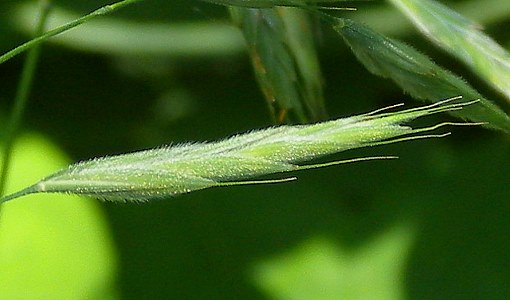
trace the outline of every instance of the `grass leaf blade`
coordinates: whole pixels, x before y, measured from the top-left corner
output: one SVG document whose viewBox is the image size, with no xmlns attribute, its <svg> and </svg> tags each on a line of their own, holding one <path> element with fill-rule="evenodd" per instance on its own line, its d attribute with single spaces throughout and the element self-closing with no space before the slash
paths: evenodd
<svg viewBox="0 0 510 300">
<path fill-rule="evenodd" d="M 414 23 L 417 28 L 432 41 L 439 46 L 468 65 L 475 73 L 507 97 L 506 98 L 510 103 L 510 54 L 502 47 L 491 38 L 485 34 L 479 29 L 482 27 L 438 2 L 431 0 L 390 0 L 391 3 L 398 8 Z"/>
<path fill-rule="evenodd" d="M 510 134 L 510 119 L 506 113 L 493 103 L 484 98 L 480 94 L 461 78 L 436 64 L 426 56 L 413 48 L 399 41 L 388 38 L 352 20 L 336 18 L 326 16 L 324 17 L 332 23 L 334 28 L 344 39 L 358 59 L 369 71 L 379 76 L 391 79 L 405 91 L 415 98 L 432 102 L 437 100 L 461 95 L 468 99 L 480 99 L 480 104 L 461 111 L 450 112 L 455 116 L 476 122 L 486 122 L 486 127 L 501 130 Z"/>
<path fill-rule="evenodd" d="M 242 31 L 248 46 L 249 53 L 256 76 L 274 119 L 278 124 L 286 121 L 303 123 L 322 120 L 326 118 L 322 87 L 322 78 L 317 55 L 315 51 L 311 25 L 308 16 L 305 12 L 295 8 L 281 7 L 258 9 L 239 7 L 231 8 L 232 17 Z"/>
</svg>

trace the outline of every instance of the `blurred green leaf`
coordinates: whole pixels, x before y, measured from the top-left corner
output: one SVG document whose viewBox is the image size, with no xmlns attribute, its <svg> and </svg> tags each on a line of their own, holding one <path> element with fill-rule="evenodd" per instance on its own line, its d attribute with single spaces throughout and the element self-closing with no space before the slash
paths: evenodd
<svg viewBox="0 0 510 300">
<path fill-rule="evenodd" d="M 116 274 L 116 256 L 108 227 L 98 204 L 92 200 L 61 195 L 29 197 L 24 201 L 2 205 L 0 221 L 0 294 L 2 299 L 117 299 L 114 279 Z M 34 135 L 20 138 L 14 149 L 12 165 L 7 190 L 12 191 L 17 189 L 38 177 L 43 176 L 65 164 L 67 160 L 57 148 L 41 137 Z"/>
<path fill-rule="evenodd" d="M 479 76 L 506 96 L 507 99 L 510 103 L 510 54 L 502 47 L 491 38 L 480 31 L 481 26 L 464 17 L 456 12 L 441 4 L 432 0 L 389 0 L 398 8 L 431 40 L 444 49 L 465 63 Z"/>
<path fill-rule="evenodd" d="M 409 34 L 415 32 L 412 24 L 406 19 L 401 17 L 401 12 L 382 2 L 381 5 L 374 5 L 375 3 L 365 6 L 357 11 L 349 17 L 366 25 L 371 28 L 376 28 L 378 32 L 393 36 Z M 510 12 L 510 1 L 504 0 L 486 0 L 482 1 L 476 0 L 465 0 L 461 1 L 449 1 L 449 5 L 459 12 L 470 19 L 486 25 L 502 22 L 508 19 Z M 484 13 L 480 13 L 482 9 Z"/>
<path fill-rule="evenodd" d="M 352 20 L 336 18 L 327 16 L 326 18 L 333 23 L 333 27 L 344 39 L 361 63 L 371 72 L 379 76 L 392 79 L 396 83 L 405 91 L 415 98 L 435 102 L 443 99 L 461 95 L 466 99 L 480 99 L 480 104 L 459 112 L 451 112 L 452 115 L 477 122 L 487 122 L 487 127 L 501 130 L 510 133 L 510 118 L 497 106 L 484 98 L 465 81 L 449 71 L 438 66 L 426 56 L 406 44 L 383 36 Z"/>
<path fill-rule="evenodd" d="M 105 17 L 82 25 L 67 34 L 60 35 L 48 41 L 78 50 L 112 54 L 117 55 L 201 56 L 230 55 L 241 52 L 244 47 L 243 40 L 233 27 L 225 24 L 208 22 L 178 23 L 144 23 Z M 20 3 L 12 8 L 10 15 L 11 22 L 22 31 L 28 33 L 34 29 L 34 18 L 37 14 L 37 6 L 33 3 Z M 57 6 L 53 8 L 48 28 L 56 28 L 79 18 L 81 15 Z"/>
<path fill-rule="evenodd" d="M 356 249 L 347 249 L 325 238 L 314 238 L 285 254 L 256 264 L 254 270 L 254 279 L 257 285 L 273 299 L 288 300 L 312 299 L 319 300 L 341 299 L 345 300 L 384 299 L 391 300 L 404 299 L 404 270 L 413 238 L 413 232 L 411 228 L 402 226 L 384 233 Z"/>
</svg>

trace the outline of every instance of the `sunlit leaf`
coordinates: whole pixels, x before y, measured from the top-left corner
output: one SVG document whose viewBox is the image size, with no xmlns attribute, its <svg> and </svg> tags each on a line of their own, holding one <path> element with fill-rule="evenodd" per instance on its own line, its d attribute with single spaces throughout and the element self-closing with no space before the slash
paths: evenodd
<svg viewBox="0 0 510 300">
<path fill-rule="evenodd" d="M 0 299 L 117 299 L 115 286 L 116 264 L 116 256 L 108 227 L 98 204 L 93 201 L 62 195 L 38 195 L 24 201 L 2 204 L 0 220 Z M 40 136 L 22 137 L 15 146 L 12 166 L 7 187 L 7 191 L 14 191 L 61 166 L 65 165 L 66 161 L 60 151 Z"/>
<path fill-rule="evenodd" d="M 309 240 L 298 247 L 280 256 L 262 261 L 256 264 L 254 268 L 254 280 L 261 289 L 273 299 L 284 300 L 299 300 L 314 299 L 318 300 L 341 299 L 345 300 L 382 299 L 392 300 L 405 299 L 404 282 L 404 270 L 412 238 L 412 232 L 409 228 L 403 227 L 394 229 L 379 236 L 356 249 L 349 249 L 325 238 L 317 238 Z"/>
</svg>

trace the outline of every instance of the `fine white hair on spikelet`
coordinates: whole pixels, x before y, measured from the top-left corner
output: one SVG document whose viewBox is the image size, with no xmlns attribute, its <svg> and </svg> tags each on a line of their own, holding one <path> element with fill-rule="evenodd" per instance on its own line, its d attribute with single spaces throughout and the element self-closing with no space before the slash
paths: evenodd
<svg viewBox="0 0 510 300">
<path fill-rule="evenodd" d="M 94 159 L 74 164 L 43 179 L 39 182 L 19 192 L 0 199 L 0 203 L 32 193 L 65 193 L 83 195 L 111 201 L 145 201 L 173 196 L 212 187 L 262 183 L 275 183 L 294 180 L 294 177 L 270 180 L 253 180 L 260 176 L 329 166 L 343 163 L 367 160 L 395 158 L 390 156 L 358 158 L 347 160 L 316 164 L 301 164 L 305 162 L 327 155 L 351 149 L 385 144 L 422 138 L 441 137 L 449 134 L 420 134 L 447 125 L 471 125 L 480 123 L 456 123 L 446 122 L 423 128 L 414 128 L 401 124 L 423 116 L 460 109 L 477 101 L 454 103 L 455 98 L 427 106 L 395 112 L 387 112 L 380 110 L 370 113 L 311 125 L 281 126 L 236 135 L 220 141 L 207 143 L 187 143 L 120 155 Z"/>
</svg>

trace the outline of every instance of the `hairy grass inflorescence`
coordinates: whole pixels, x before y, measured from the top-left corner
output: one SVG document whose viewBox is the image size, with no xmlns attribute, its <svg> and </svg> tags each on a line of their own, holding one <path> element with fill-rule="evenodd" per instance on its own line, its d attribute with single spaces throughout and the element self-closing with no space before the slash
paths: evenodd
<svg viewBox="0 0 510 300">
<path fill-rule="evenodd" d="M 323 156 L 352 149 L 391 143 L 406 140 L 430 137 L 440 137 L 445 135 L 420 135 L 419 133 L 433 130 L 441 126 L 456 123 L 442 123 L 434 126 L 416 129 L 401 124 L 420 117 L 441 112 L 455 111 L 475 102 L 455 103 L 456 98 L 427 106 L 395 112 L 383 112 L 379 110 L 371 113 L 310 125 L 282 126 L 240 134 L 224 140 L 210 143 L 191 143 L 90 160 L 72 165 L 15 194 L 0 199 L 3 202 L 32 193 L 66 193 L 90 196 L 110 201 L 142 201 L 173 196 L 212 187 L 286 181 L 294 178 L 257 181 L 252 179 L 265 175 L 322 167 L 341 163 L 347 161 L 313 164 L 300 164 Z M 354 160 L 366 160 L 372 158 L 362 158 Z"/>
</svg>

